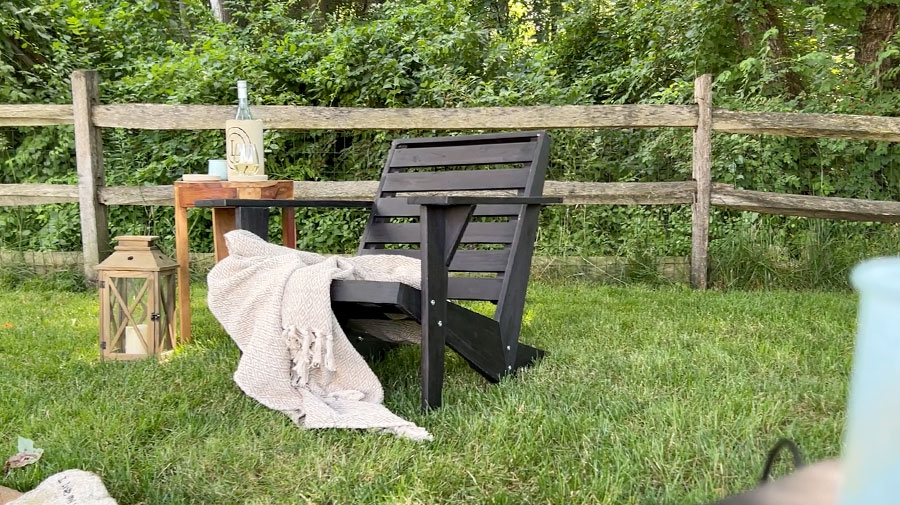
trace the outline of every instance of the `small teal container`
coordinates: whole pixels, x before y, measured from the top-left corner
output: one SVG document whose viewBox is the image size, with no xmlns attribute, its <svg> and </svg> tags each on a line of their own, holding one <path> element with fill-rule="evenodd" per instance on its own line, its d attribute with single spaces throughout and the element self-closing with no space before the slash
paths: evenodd
<svg viewBox="0 0 900 505">
<path fill-rule="evenodd" d="M 211 175 L 218 176 L 222 181 L 227 180 L 227 164 L 226 160 L 222 159 L 209 159 L 208 162 L 208 174 Z"/>
<path fill-rule="evenodd" d="M 852 370 L 842 460 L 845 479 L 838 503 L 842 505 L 894 505 L 900 503 L 900 257 L 870 259 L 855 267 L 851 275 L 852 284 L 859 293 L 858 330 Z"/>
</svg>

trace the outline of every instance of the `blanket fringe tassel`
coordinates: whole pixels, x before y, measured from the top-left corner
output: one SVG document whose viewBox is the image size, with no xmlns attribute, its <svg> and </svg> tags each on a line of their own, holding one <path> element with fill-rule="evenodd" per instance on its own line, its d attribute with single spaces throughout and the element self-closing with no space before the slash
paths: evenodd
<svg viewBox="0 0 900 505">
<path fill-rule="evenodd" d="M 319 332 L 309 329 L 300 330 L 295 326 L 290 326 L 282 330 L 282 337 L 286 342 L 294 364 L 293 370 L 296 375 L 297 385 L 308 385 L 310 371 L 324 366 L 325 370 L 332 372 L 336 371 L 334 353 L 334 338 L 332 334 Z"/>
</svg>

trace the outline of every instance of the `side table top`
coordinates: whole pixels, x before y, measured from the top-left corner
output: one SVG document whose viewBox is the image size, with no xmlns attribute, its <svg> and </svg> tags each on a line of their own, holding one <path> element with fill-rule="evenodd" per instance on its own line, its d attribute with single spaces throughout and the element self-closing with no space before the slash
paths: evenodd
<svg viewBox="0 0 900 505">
<path fill-rule="evenodd" d="M 293 180 L 278 180 L 256 181 L 229 181 L 225 180 L 215 181 L 187 181 L 179 180 L 174 182 L 175 186 L 193 187 L 194 186 L 211 186 L 227 188 L 252 187 L 266 187 L 284 185 L 289 185 L 293 186 Z"/>
<path fill-rule="evenodd" d="M 273 181 L 245 182 L 229 181 L 195 182 L 175 181 L 174 186 L 175 200 L 176 206 L 187 207 L 194 207 L 197 200 L 224 199 L 265 199 L 284 200 L 293 198 L 293 181 L 287 180 L 275 180 Z"/>
<path fill-rule="evenodd" d="M 253 207 L 258 208 L 281 207 L 326 207 L 343 208 L 356 207 L 371 208 L 374 203 L 370 200 L 322 200 L 270 199 L 207 199 L 205 200 L 198 200 L 194 203 L 196 207 Z"/>
</svg>

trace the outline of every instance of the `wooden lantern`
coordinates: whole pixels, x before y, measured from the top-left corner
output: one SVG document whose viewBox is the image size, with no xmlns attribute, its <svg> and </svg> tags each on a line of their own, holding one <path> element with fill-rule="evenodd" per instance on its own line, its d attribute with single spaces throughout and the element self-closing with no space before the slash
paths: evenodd
<svg viewBox="0 0 900 505">
<path fill-rule="evenodd" d="M 100 295 L 100 346 L 102 359 L 139 359 L 151 356 L 160 356 L 173 350 L 177 344 L 175 329 L 175 287 L 177 263 L 163 254 L 154 244 L 158 236 L 118 236 L 114 252 L 98 266 Z"/>
</svg>

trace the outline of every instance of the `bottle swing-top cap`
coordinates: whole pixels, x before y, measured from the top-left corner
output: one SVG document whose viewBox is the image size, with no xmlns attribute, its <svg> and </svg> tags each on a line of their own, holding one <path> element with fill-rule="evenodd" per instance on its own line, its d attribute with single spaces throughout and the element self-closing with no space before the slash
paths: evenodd
<svg viewBox="0 0 900 505">
<path fill-rule="evenodd" d="M 253 119 L 252 115 L 249 109 L 247 86 L 247 81 L 243 80 L 237 80 L 238 108 L 235 119 L 240 120 L 248 120 Z"/>
</svg>

